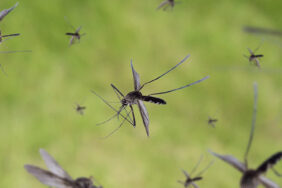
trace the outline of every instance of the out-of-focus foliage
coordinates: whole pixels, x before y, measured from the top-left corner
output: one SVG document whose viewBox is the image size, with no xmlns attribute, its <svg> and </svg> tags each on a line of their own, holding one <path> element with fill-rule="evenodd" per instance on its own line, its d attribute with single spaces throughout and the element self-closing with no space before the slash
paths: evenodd
<svg viewBox="0 0 282 188">
<path fill-rule="evenodd" d="M 256 167 L 269 156 L 281 149 L 282 115 L 281 85 L 282 65 L 282 40 L 278 38 L 266 38 L 258 52 L 265 55 L 261 63 L 261 71 L 250 65 L 243 55 L 248 53 L 247 47 L 254 49 L 259 45 L 263 37 L 246 34 L 241 29 L 246 25 L 282 29 L 282 20 L 281 13 L 282 1 L 247 1 L 243 0 L 231 1 L 182 0 L 171 12 L 157 11 L 155 9 L 161 1 L 105 0 L 22 0 L 16 9 L 0 22 L 0 28 L 3 33 L 21 33 L 21 36 L 6 41 L 0 45 L 0 51 L 31 49 L 33 53 L 0 54 L 0 62 L 9 76 L 0 73 L 0 187 L 18 188 L 45 187 L 23 169 L 23 164 L 29 163 L 44 167 L 38 152 L 39 148 L 44 148 L 74 177 L 92 175 L 106 187 L 162 188 L 181 187 L 176 180 L 185 179 L 179 168 L 185 169 L 189 172 L 202 154 L 206 152 L 205 166 L 213 157 L 206 153 L 207 149 L 223 154 L 232 154 L 242 160 L 247 143 L 251 124 L 253 99 L 253 82 L 257 80 L 259 92 L 257 122 L 254 140 L 249 156 L 249 167 Z M 144 94 L 171 89 L 210 75 L 210 79 L 184 90 L 162 96 L 168 103 L 164 106 L 146 104 L 150 117 L 151 136 L 148 140 L 136 107 L 137 125 L 135 129 L 127 123 L 116 133 L 107 139 L 100 139 L 108 134 L 120 124 L 116 119 L 110 123 L 99 127 L 95 124 L 108 118 L 114 112 L 89 91 L 92 89 L 110 101 L 118 101 L 109 83 L 113 83 L 125 93 L 134 89 L 130 66 L 131 57 L 143 83 L 164 72 L 184 58 L 190 52 L 192 61 L 183 65 L 143 90 Z M 232 188 L 239 187 L 240 173 L 218 160 L 204 175 L 204 179 L 197 184 L 201 187 Z M 65 21 L 65 15 L 75 27 L 82 26 L 82 32 L 86 33 L 79 44 L 68 47 L 69 37 L 64 34 L 73 30 Z M 87 107 L 83 117 L 75 112 L 75 102 Z M 17 3 L 9 0 L 0 0 L 0 11 Z M 219 119 L 215 129 L 208 125 L 208 116 Z M 270 172 L 266 175 L 281 185 L 282 181 Z M 281 171 L 281 163 L 277 169 Z"/>
</svg>

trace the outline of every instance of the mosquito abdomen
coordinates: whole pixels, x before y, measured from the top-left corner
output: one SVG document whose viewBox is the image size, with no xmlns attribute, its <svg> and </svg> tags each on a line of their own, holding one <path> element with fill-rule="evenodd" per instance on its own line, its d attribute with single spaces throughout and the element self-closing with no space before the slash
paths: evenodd
<svg viewBox="0 0 282 188">
<path fill-rule="evenodd" d="M 156 104 L 166 104 L 166 100 L 165 102 L 163 99 L 155 97 L 149 96 L 142 96 L 142 100 L 148 102 L 150 102 Z"/>
</svg>

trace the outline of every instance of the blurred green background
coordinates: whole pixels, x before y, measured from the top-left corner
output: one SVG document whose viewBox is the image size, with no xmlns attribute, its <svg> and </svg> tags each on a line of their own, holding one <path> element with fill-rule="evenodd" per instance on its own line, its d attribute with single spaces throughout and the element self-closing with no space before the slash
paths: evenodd
<svg viewBox="0 0 282 188">
<path fill-rule="evenodd" d="M 189 172 L 203 153 L 205 158 L 199 170 L 205 167 L 213 158 L 207 153 L 208 149 L 224 154 L 231 154 L 242 160 L 247 143 L 251 124 L 253 103 L 253 82 L 257 82 L 259 92 L 257 122 L 254 140 L 249 157 L 249 165 L 254 168 L 272 154 L 281 150 L 282 114 L 281 86 L 282 64 L 282 40 L 278 38 L 269 38 L 246 34 L 241 30 L 244 25 L 260 26 L 270 28 L 282 29 L 282 18 L 281 13 L 282 1 L 244 0 L 197 1 L 185 0 L 175 6 L 173 11 L 154 10 L 162 1 L 88 0 L 24 0 L 19 2 L 19 6 L 0 23 L 0 28 L 3 33 L 21 33 L 21 36 L 6 41 L 0 45 L 0 51 L 9 50 L 32 50 L 32 53 L 0 54 L 0 63 L 4 68 L 8 76 L 0 72 L 0 178 L 0 187 L 18 188 L 45 187 L 25 171 L 23 165 L 27 163 L 33 164 L 46 168 L 38 152 L 39 148 L 44 148 L 75 178 L 81 176 L 93 176 L 105 187 L 132 187 L 137 188 L 152 187 L 182 187 L 176 180 L 185 180 L 180 168 L 185 169 Z M 135 129 L 127 123 L 117 132 L 107 139 L 100 139 L 108 134 L 120 124 L 116 119 L 103 126 L 94 125 L 108 118 L 113 112 L 98 98 L 91 93 L 91 88 L 110 101 L 118 101 L 109 84 L 114 83 L 122 92 L 127 93 L 133 89 L 133 84 L 130 63 L 131 57 L 142 82 L 152 79 L 172 67 L 189 53 L 191 62 L 184 64 L 160 80 L 143 89 L 144 94 L 171 89 L 210 75 L 209 79 L 199 84 L 181 91 L 160 96 L 168 102 L 165 106 L 146 104 L 150 117 L 151 138 L 147 138 L 139 113 L 136 107 L 137 125 Z M 217 159 L 215 164 L 204 174 L 204 180 L 197 183 L 201 187 L 234 188 L 239 187 L 240 173 Z M 262 39 L 266 39 L 258 52 L 264 54 L 261 71 L 251 65 L 242 55 L 248 53 L 246 47 L 254 49 L 261 43 Z M 82 26 L 82 32 L 86 33 L 79 44 L 68 47 L 69 37 L 63 33 L 73 31 L 64 19 L 65 15 L 75 27 Z M 75 103 L 87 106 L 85 115 L 81 116 L 74 111 Z M 11 7 L 16 2 L 9 0 L 0 0 L 0 10 Z M 220 119 L 215 129 L 207 124 L 208 116 Z M 266 175 L 281 185 L 282 180 L 270 172 Z M 275 169 L 282 170 L 281 161 Z"/>
</svg>

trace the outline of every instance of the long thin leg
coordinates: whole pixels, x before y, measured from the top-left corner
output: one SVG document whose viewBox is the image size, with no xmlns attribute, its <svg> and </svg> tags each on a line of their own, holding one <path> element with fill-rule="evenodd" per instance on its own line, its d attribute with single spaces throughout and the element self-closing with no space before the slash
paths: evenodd
<svg viewBox="0 0 282 188">
<path fill-rule="evenodd" d="M 19 33 L 15 33 L 17 34 L 12 34 L 4 35 L 1 37 L 6 37 L 19 36 L 21 34 Z"/>
<path fill-rule="evenodd" d="M 117 110 L 111 105 L 103 98 L 95 92 L 92 90 L 91 91 L 92 93 L 98 97 L 106 104 L 113 110 L 118 113 L 118 110 Z M 120 114 L 124 119 L 132 125 L 134 124 L 126 118 L 123 114 Z"/>
<path fill-rule="evenodd" d="M 166 72 L 152 80 L 145 83 L 141 86 L 139 90 L 140 90 L 146 85 L 150 83 L 159 79 L 168 73 L 176 68 L 181 64 L 186 61 L 186 58 L 187 60 L 190 56 L 190 54 L 188 55 L 176 65 L 170 69 Z"/>
<path fill-rule="evenodd" d="M 132 105 L 130 105 L 130 108 L 132 113 L 133 123 L 133 127 L 136 127 L 136 124 L 134 112 Z"/>
<path fill-rule="evenodd" d="M 95 124 L 98 126 L 106 123 L 113 119 L 117 116 L 117 113 L 115 113 L 115 114 L 106 120 L 102 122 Z"/>
<path fill-rule="evenodd" d="M 117 92 L 123 97 L 125 96 L 116 88 L 118 87 L 115 87 L 112 83 L 111 85 L 115 92 Z"/>
<path fill-rule="evenodd" d="M 200 158 L 197 163 L 193 168 L 191 171 L 190 175 L 192 176 L 192 175 L 196 170 L 200 164 L 203 158 L 203 155 L 201 155 Z"/>
<path fill-rule="evenodd" d="M 257 100 L 258 94 L 257 87 L 257 83 L 254 83 L 254 101 L 253 112 L 252 123 L 251 130 L 248 143 L 244 157 L 244 159 L 246 167 L 248 167 L 247 157 L 251 146 L 254 134 L 256 120 L 257 106 Z"/>
<path fill-rule="evenodd" d="M 174 89 L 167 91 L 157 93 L 153 93 L 149 95 L 157 95 L 164 94 L 179 90 L 183 89 L 190 86 L 194 85 L 203 81 L 209 78 L 209 76 L 207 76 L 199 80 L 192 83 L 186 85 L 179 88 Z"/>
<path fill-rule="evenodd" d="M 203 170 L 198 173 L 196 177 L 198 177 L 202 175 L 212 164 L 213 166 L 214 161 L 211 161 Z"/>
</svg>

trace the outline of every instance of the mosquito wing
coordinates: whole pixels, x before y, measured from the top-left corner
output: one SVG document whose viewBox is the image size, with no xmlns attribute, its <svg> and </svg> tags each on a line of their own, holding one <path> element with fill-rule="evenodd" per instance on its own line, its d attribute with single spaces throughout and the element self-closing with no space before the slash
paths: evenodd
<svg viewBox="0 0 282 188">
<path fill-rule="evenodd" d="M 133 66 L 132 59 L 131 61 L 131 66 L 134 82 L 134 89 L 135 91 L 139 91 L 139 90 L 141 87 L 139 74 L 136 72 Z"/>
<path fill-rule="evenodd" d="M 139 109 L 143 122 L 144 126 L 146 130 L 147 135 L 149 138 L 149 118 L 148 113 L 144 104 L 141 100 L 138 100 L 138 105 Z"/>
<path fill-rule="evenodd" d="M 0 12 L 0 21 L 9 13 L 15 8 L 18 6 L 18 1 L 14 6 L 8 9 L 4 9 L 4 10 Z"/>
<path fill-rule="evenodd" d="M 40 149 L 40 153 L 46 165 L 51 172 L 58 176 L 62 178 L 69 179 L 67 180 L 73 181 L 69 174 L 56 162 L 54 158 L 47 153 L 44 149 Z"/>
<path fill-rule="evenodd" d="M 258 58 L 255 58 L 255 64 L 259 69 L 260 67 L 260 63 Z"/>
<path fill-rule="evenodd" d="M 183 168 L 182 171 L 186 178 L 190 178 L 189 174 L 187 172 L 187 170 L 186 172 Z"/>
<path fill-rule="evenodd" d="M 253 55 L 254 55 L 253 51 L 249 48 L 247 48 L 250 54 Z"/>
<path fill-rule="evenodd" d="M 282 153 L 281 151 L 277 153 L 276 153 L 269 158 L 265 161 L 257 168 L 257 172 L 261 173 L 259 174 L 266 173 L 268 169 L 272 168 L 272 166 L 273 166 L 279 161 L 282 159 Z"/>
<path fill-rule="evenodd" d="M 75 33 L 78 33 L 81 29 L 83 27 L 79 26 L 76 30 Z"/>
<path fill-rule="evenodd" d="M 38 167 L 31 165 L 25 165 L 24 167 L 27 171 L 27 172 L 31 174 L 35 177 L 42 183 L 48 186 L 59 188 L 72 188 L 71 184 L 73 184 L 67 180 L 65 180 L 62 178 L 48 171 L 42 169 Z"/>
<path fill-rule="evenodd" d="M 231 165 L 241 172 L 247 171 L 246 170 L 246 166 L 244 164 L 234 157 L 230 155 L 220 155 L 211 151 L 209 151 L 211 154 L 218 158 L 219 158 L 224 161 Z"/>
<path fill-rule="evenodd" d="M 72 36 L 69 43 L 70 46 L 74 44 L 75 40 L 75 36 Z"/>
<path fill-rule="evenodd" d="M 259 180 L 261 183 L 262 184 L 267 188 L 280 188 L 276 183 L 266 178 L 266 177 L 261 176 L 260 175 Z"/>
<path fill-rule="evenodd" d="M 157 10 L 158 10 L 163 7 L 167 5 L 169 3 L 168 0 L 163 1 L 156 9 Z"/>
<path fill-rule="evenodd" d="M 191 183 L 194 188 L 200 188 L 193 182 Z"/>
</svg>

